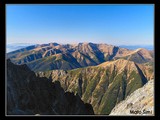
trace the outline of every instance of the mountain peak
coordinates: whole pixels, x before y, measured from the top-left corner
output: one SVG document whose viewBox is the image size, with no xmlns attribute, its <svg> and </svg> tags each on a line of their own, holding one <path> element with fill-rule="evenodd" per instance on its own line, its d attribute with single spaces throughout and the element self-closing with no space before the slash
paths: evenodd
<svg viewBox="0 0 160 120">
<path fill-rule="evenodd" d="M 53 43 L 49 43 L 49 46 L 55 46 L 60 45 L 58 43 L 54 42 Z"/>
<path fill-rule="evenodd" d="M 94 44 L 96 43 L 88 42 L 81 42 L 77 44 L 82 45 L 88 45 L 91 44 L 89 45 Z"/>
<path fill-rule="evenodd" d="M 110 68 L 112 70 L 116 67 L 120 73 L 122 71 L 125 69 L 129 69 L 127 70 L 134 71 L 132 70 L 137 71 L 137 66 L 135 62 L 123 59 L 119 59 L 112 61 L 108 61 L 103 63 L 97 66 L 105 68 Z"/>
<path fill-rule="evenodd" d="M 129 63 L 130 64 L 134 64 L 134 62 L 132 61 L 127 60 L 123 59 L 119 59 L 112 61 L 108 61 L 101 64 L 98 66 L 105 67 L 110 66 L 112 64 L 116 64 L 118 66 L 123 66 Z"/>
</svg>

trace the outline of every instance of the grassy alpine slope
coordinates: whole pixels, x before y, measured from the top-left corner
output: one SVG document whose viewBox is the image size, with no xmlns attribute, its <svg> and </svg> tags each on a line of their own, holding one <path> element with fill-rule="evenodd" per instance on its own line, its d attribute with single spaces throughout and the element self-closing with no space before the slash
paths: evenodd
<svg viewBox="0 0 160 120">
<path fill-rule="evenodd" d="M 80 68 L 66 71 L 62 70 L 57 70 L 41 72 L 36 73 L 37 76 L 44 77 L 44 76 L 52 80 L 53 81 L 60 81 L 61 85 L 64 89 L 66 91 L 74 92 L 76 94 L 77 92 L 84 102 L 92 104 L 95 114 L 109 114 L 115 105 L 126 98 L 129 95 L 137 89 L 141 87 L 145 84 L 146 84 L 148 80 L 145 74 L 143 74 L 142 70 L 140 69 L 145 67 L 141 65 L 141 68 L 135 62 L 121 59 L 117 60 L 108 62 L 105 62 L 97 66 L 92 66 L 84 68 Z M 147 72 L 151 72 L 153 71 L 149 71 Z"/>
</svg>

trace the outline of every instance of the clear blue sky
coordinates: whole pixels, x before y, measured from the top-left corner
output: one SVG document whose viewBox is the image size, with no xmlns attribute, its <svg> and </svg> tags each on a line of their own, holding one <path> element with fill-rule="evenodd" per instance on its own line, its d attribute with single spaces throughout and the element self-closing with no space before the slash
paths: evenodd
<svg viewBox="0 0 160 120">
<path fill-rule="evenodd" d="M 150 4 L 150 5 L 145 4 L 133 5 L 132 4 L 126 5 L 121 4 L 117 5 L 108 5 L 110 4 L 102 5 L 94 4 L 90 5 L 84 4 L 78 5 L 60 4 L 54 5 L 36 5 L 32 4 L 28 5 L 18 4 L 20 5 L 12 4 L 7 4 L 6 7 L 6 35 L 7 43 L 47 43 L 51 42 L 64 43 L 92 42 L 95 43 L 106 43 L 116 45 L 153 45 L 154 35 L 154 6 Z"/>
</svg>

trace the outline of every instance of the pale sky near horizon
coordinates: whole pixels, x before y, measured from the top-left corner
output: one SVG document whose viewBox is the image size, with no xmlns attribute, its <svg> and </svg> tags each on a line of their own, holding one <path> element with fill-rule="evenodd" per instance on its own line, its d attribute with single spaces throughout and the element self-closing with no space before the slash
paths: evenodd
<svg viewBox="0 0 160 120">
<path fill-rule="evenodd" d="M 37 44 L 53 42 L 62 43 L 74 43 L 85 42 L 102 43 L 106 43 L 116 45 L 154 45 L 154 4 L 140 4 L 134 5 L 130 4 L 126 5 L 120 4 L 117 5 L 113 4 L 103 4 L 105 5 L 95 4 L 89 5 L 85 4 L 77 5 L 61 4 L 45 5 L 41 4 L 37 5 L 33 4 L 6 4 L 6 37 L 7 43 L 37 43 Z"/>
</svg>

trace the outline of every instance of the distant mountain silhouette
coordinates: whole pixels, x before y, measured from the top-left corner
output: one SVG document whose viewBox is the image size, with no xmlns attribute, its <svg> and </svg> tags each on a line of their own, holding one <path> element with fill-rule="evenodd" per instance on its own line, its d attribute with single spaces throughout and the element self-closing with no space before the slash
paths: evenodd
<svg viewBox="0 0 160 120">
<path fill-rule="evenodd" d="M 152 45 L 121 45 L 118 47 L 125 48 L 133 50 L 140 48 L 144 48 L 148 50 L 154 50 L 154 46 Z"/>
</svg>

